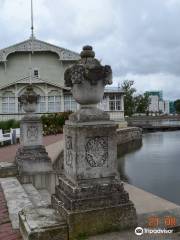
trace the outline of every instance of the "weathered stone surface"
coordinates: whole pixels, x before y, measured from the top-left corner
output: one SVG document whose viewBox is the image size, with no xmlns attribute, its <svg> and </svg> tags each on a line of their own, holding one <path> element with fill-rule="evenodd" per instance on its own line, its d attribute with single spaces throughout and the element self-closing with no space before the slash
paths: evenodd
<svg viewBox="0 0 180 240">
<path fill-rule="evenodd" d="M 116 124 L 110 121 L 106 122 L 101 121 L 97 122 L 76 123 L 66 122 L 66 125 L 64 127 L 65 144 L 64 161 L 64 174 L 73 182 L 79 182 L 84 180 L 88 180 L 96 179 L 97 182 L 101 178 L 110 178 L 110 179 L 118 177 L 117 166 L 116 151 L 117 153 L 116 132 Z"/>
<path fill-rule="evenodd" d="M 8 177 L 10 178 L 1 178 L 0 181 L 2 187 L 6 200 L 8 208 L 9 213 L 9 217 L 11 221 L 13 229 L 18 229 L 19 227 L 19 222 L 18 215 L 19 211 L 28 206 L 32 206 L 32 204 L 27 194 L 17 179 L 13 177 Z"/>
<path fill-rule="evenodd" d="M 53 172 L 52 165 L 50 158 L 49 158 L 44 146 L 40 145 L 36 146 L 20 146 L 16 154 L 16 158 L 15 158 L 18 168 L 18 178 L 20 182 L 25 184 L 27 183 L 31 183 L 38 189 L 40 189 L 45 188 L 49 190 L 49 192 L 54 193 L 55 189 L 56 181 L 56 174 L 54 170 Z"/>
<path fill-rule="evenodd" d="M 21 120 L 20 127 L 20 146 L 16 154 L 15 161 L 17 163 L 18 171 L 18 176 L 21 183 L 32 183 L 36 188 L 40 189 L 44 188 L 48 189 L 52 193 L 54 193 L 56 181 L 56 176 L 55 172 L 52 167 L 52 163 L 46 151 L 44 146 L 42 144 L 42 124 L 40 118 L 35 115 L 35 111 L 37 106 L 38 99 L 39 97 L 33 90 L 32 84 L 29 84 L 24 94 L 23 94 L 18 98 L 19 102 L 23 105 L 23 108 L 26 113 L 25 117 Z"/>
<path fill-rule="evenodd" d="M 54 209 L 46 208 L 40 207 L 42 208 L 35 208 L 31 207 L 29 208 L 25 208 L 19 213 L 20 231 L 23 237 L 23 239 L 30 240 L 68 240 L 68 234 L 67 225 L 63 218 L 59 216 L 57 216 Z"/>
<path fill-rule="evenodd" d="M 14 163 L 4 162 L 0 162 L 0 178 L 11 177 L 16 176 L 18 174 L 17 167 Z"/>
<path fill-rule="evenodd" d="M 119 145 L 124 144 L 135 141 L 142 141 L 142 129 L 137 127 L 126 127 L 128 128 L 118 129 L 117 130 L 117 144 Z"/>
<path fill-rule="evenodd" d="M 50 158 L 49 158 L 47 153 L 45 147 L 41 145 L 37 145 L 39 146 L 28 146 L 30 147 L 20 146 L 16 154 L 15 160 L 18 166 L 18 169 L 19 175 L 28 173 L 47 172 L 52 171 L 52 164 Z"/>
<path fill-rule="evenodd" d="M 70 211 L 65 208 L 62 202 L 57 202 L 59 201 L 54 195 L 52 199 L 53 204 L 56 208 L 58 210 L 59 214 L 65 216 L 67 220 L 69 231 L 69 240 L 73 240 L 84 234 L 87 235 L 93 235 L 106 232 L 113 231 L 117 231 L 121 230 L 135 227 L 137 223 L 135 217 L 136 214 L 134 206 L 131 202 L 124 204 L 108 207 L 97 208 L 84 210 L 80 211 Z"/>
<path fill-rule="evenodd" d="M 117 170 L 117 145 L 116 124 L 110 121 L 104 121 L 77 123 L 73 123 L 69 121 L 66 124 L 64 128 L 65 137 L 64 170 L 64 174 L 59 176 L 59 184 L 56 188 L 56 193 L 52 198 L 52 203 L 59 213 L 64 215 L 68 223 L 71 240 L 81 234 L 85 234 L 90 235 L 106 231 L 111 231 L 124 229 L 136 226 L 137 220 L 136 215 L 136 211 L 133 204 L 129 199 L 129 194 L 125 191 Z"/>
<path fill-rule="evenodd" d="M 85 106 L 81 106 L 81 107 L 77 112 L 73 113 L 69 116 L 69 120 L 73 122 L 87 122 L 94 121 L 105 120 L 109 120 L 110 118 L 109 114 L 94 106 L 90 106 L 86 107 Z M 89 91 L 90 93 L 93 91 Z"/>
<path fill-rule="evenodd" d="M 42 145 L 42 124 L 39 118 L 40 117 L 38 117 L 34 115 L 29 115 L 28 113 L 28 115 L 24 117 L 21 121 L 20 126 L 21 129 L 20 134 L 20 142 L 22 146 L 37 146 Z"/>
<path fill-rule="evenodd" d="M 56 195 L 60 201 L 64 202 L 64 207 L 69 210 L 75 211 L 82 210 L 95 209 L 93 208 L 106 207 L 115 206 L 121 204 L 128 203 L 129 199 L 128 193 L 124 191 L 124 189 L 123 185 L 120 181 L 116 180 L 112 180 L 111 182 L 107 181 L 102 181 L 98 183 L 93 181 L 79 185 L 75 185 L 66 179 L 65 176 L 59 176 L 59 185 L 56 189 Z"/>
<path fill-rule="evenodd" d="M 49 207 L 51 206 L 51 202 L 49 198 L 49 194 L 50 195 L 48 191 L 44 189 L 42 190 L 46 193 L 42 196 L 40 192 L 41 191 L 39 191 L 31 184 L 24 184 L 22 185 L 25 191 L 28 195 L 29 198 L 33 205 L 33 206 L 40 207 Z"/>
<path fill-rule="evenodd" d="M 95 55 L 90 46 L 85 46 L 81 54 L 81 60 L 76 64 L 67 69 L 65 73 L 65 82 L 66 86 L 72 87 L 72 94 L 76 101 L 81 105 L 80 110 L 70 116 L 64 127 L 64 169 L 63 173 L 59 178 L 59 184 L 54 195 L 52 197 L 52 205 L 60 214 L 64 216 L 68 224 L 69 234 L 69 239 L 72 240 L 83 234 L 91 235 L 104 232 L 124 229 L 135 226 L 137 221 L 135 206 L 130 202 L 128 193 L 124 190 L 123 185 L 120 180 L 117 165 L 117 127 L 116 123 L 109 120 L 109 116 L 102 111 L 97 109 L 97 105 L 103 97 L 105 84 L 111 84 L 112 72 L 110 66 L 102 66 L 98 60 L 94 58 Z"/>
</svg>

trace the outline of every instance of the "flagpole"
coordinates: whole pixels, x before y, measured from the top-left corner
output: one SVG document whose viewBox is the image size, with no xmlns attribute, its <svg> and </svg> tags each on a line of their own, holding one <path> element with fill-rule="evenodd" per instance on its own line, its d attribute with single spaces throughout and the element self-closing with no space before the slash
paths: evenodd
<svg viewBox="0 0 180 240">
<path fill-rule="evenodd" d="M 34 38 L 34 22 L 33 9 L 33 0 L 31 0 L 31 37 Z"/>
</svg>

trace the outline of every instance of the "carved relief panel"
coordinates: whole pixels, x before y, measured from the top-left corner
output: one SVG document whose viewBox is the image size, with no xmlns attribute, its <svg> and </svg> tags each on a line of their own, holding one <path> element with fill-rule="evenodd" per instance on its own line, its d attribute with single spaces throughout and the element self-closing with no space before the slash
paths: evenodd
<svg viewBox="0 0 180 240">
<path fill-rule="evenodd" d="M 65 136 L 65 145 L 66 157 L 65 161 L 68 166 L 72 167 L 73 158 L 72 147 L 72 137 L 70 136 Z"/>
<path fill-rule="evenodd" d="M 103 167 L 101 166 L 107 165 L 108 161 L 108 137 L 102 137 L 96 136 L 98 137 L 93 137 L 87 138 L 86 144 L 85 147 L 85 156 L 86 160 L 90 167 Z"/>
</svg>

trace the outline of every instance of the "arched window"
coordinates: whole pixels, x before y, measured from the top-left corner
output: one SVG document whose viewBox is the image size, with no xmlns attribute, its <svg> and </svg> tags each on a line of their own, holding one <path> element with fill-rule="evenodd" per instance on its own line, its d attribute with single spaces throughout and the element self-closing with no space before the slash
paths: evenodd
<svg viewBox="0 0 180 240">
<path fill-rule="evenodd" d="M 48 112 L 60 112 L 61 110 L 61 97 L 58 91 L 54 90 L 50 92 L 49 91 L 48 98 Z"/>
<path fill-rule="evenodd" d="M 5 92 L 2 97 L 2 113 L 15 113 L 15 94 L 9 91 L 10 92 Z"/>
</svg>

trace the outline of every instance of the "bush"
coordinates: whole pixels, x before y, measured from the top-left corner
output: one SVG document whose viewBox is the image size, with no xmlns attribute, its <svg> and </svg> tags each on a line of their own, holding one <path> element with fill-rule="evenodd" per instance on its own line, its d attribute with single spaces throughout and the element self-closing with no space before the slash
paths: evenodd
<svg viewBox="0 0 180 240">
<path fill-rule="evenodd" d="M 63 131 L 63 126 L 68 118 L 71 112 L 64 112 L 62 113 L 55 113 L 44 115 L 41 116 L 41 119 L 43 127 L 43 135 L 48 135 L 62 133 Z M 4 131 L 10 130 L 10 128 L 19 128 L 20 126 L 20 121 L 15 120 L 13 119 L 9 119 L 11 120 L 4 121 L 0 121 L 0 129 L 2 129 Z"/>
<path fill-rule="evenodd" d="M 10 128 L 19 128 L 20 126 L 20 121 L 14 120 L 15 119 L 10 119 L 6 121 L 0 121 L 0 129 L 2 129 L 4 131 L 10 130 Z"/>
<path fill-rule="evenodd" d="M 41 118 L 43 126 L 43 135 L 48 135 L 62 133 L 63 131 L 63 126 L 68 118 L 71 112 L 64 112 L 62 113 L 54 113 L 46 115 L 42 115 Z"/>
</svg>

